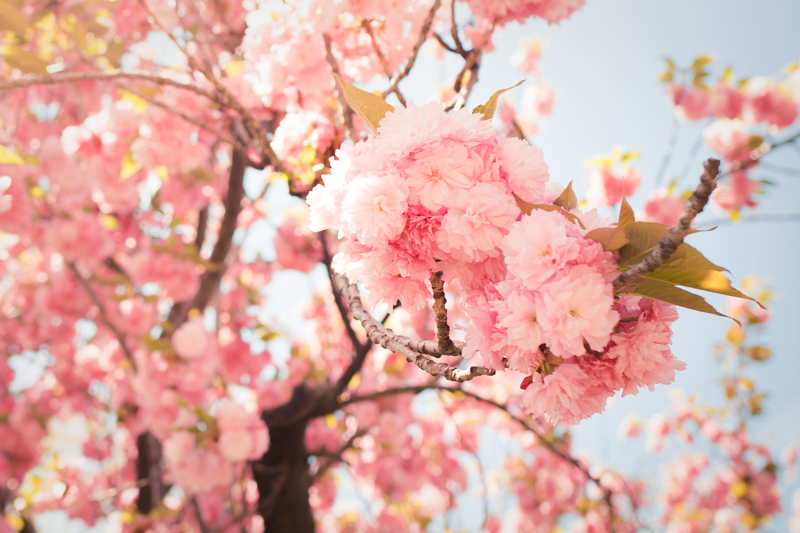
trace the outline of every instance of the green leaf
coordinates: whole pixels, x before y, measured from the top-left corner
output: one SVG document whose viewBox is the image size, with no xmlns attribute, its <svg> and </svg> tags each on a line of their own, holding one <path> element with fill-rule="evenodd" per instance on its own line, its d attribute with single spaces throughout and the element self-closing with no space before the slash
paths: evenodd
<svg viewBox="0 0 800 533">
<path fill-rule="evenodd" d="M 557 199 L 553 203 L 557 206 L 561 207 L 566 210 L 570 210 L 574 209 L 578 207 L 578 201 L 576 196 L 572 188 L 572 181 L 570 181 L 568 185 Z"/>
<path fill-rule="evenodd" d="M 558 212 L 564 216 L 573 223 L 576 224 L 585 229 L 585 227 L 577 216 L 569 212 L 558 206 L 550 204 L 532 204 L 525 202 L 519 198 L 516 194 L 512 192 L 517 204 L 525 215 L 530 215 L 533 209 L 537 209 L 552 212 Z"/>
<path fill-rule="evenodd" d="M 630 242 L 620 249 L 620 255 L 619 266 L 629 266 L 634 264 L 640 260 L 639 257 L 650 253 L 660 240 L 668 234 L 670 227 L 663 224 L 648 222 L 629 222 L 624 225 L 624 231 Z"/>
<path fill-rule="evenodd" d="M 478 113 L 482 114 L 482 120 L 490 120 L 493 118 L 497 105 L 499 96 L 508 91 L 521 85 L 526 80 L 522 80 L 513 86 L 508 88 L 497 91 L 493 94 L 485 104 L 477 106 L 473 111 L 473 114 Z"/>
<path fill-rule="evenodd" d="M 337 74 L 332 73 L 343 92 L 346 101 L 357 114 L 376 132 L 381 119 L 385 116 L 385 114 L 394 110 L 394 108 L 377 95 L 364 91 L 344 82 Z"/>
<path fill-rule="evenodd" d="M 635 221 L 634 213 L 632 209 L 624 196 L 621 201 L 619 219 L 618 223 L 618 227 L 623 228 L 627 225 Z"/>
<path fill-rule="evenodd" d="M 618 227 L 614 228 L 598 228 L 591 231 L 586 234 L 585 237 L 596 241 L 603 245 L 603 248 L 607 251 L 614 251 L 618 250 L 629 242 L 624 232 L 621 228 Z"/>
<path fill-rule="evenodd" d="M 698 269 L 712 270 L 722 272 L 728 270 L 711 262 L 696 249 L 688 244 L 682 242 L 666 264 L 673 268 Z"/>
<path fill-rule="evenodd" d="M 42 75 L 47 74 L 47 63 L 35 54 L 31 52 L 14 45 L 0 46 L 0 53 L 10 65 L 20 70 L 25 73 L 37 74 Z"/>
<path fill-rule="evenodd" d="M 695 268 L 690 268 L 676 267 L 668 263 L 643 276 L 644 277 L 682 286 L 749 300 L 756 301 L 745 295 L 738 290 L 732 287 L 730 280 L 721 272 L 717 270 L 710 270 Z"/>
<path fill-rule="evenodd" d="M 24 35 L 29 26 L 28 22 L 17 7 L 7 0 L 0 0 L 0 31 L 10 31 L 17 35 Z"/>
<path fill-rule="evenodd" d="M 623 294 L 627 294 L 644 297 L 660 301 L 681 307 L 719 316 L 730 318 L 738 323 L 739 322 L 724 314 L 720 313 L 703 298 L 697 295 L 676 287 L 669 283 L 651 279 L 647 279 L 638 284 L 632 291 Z"/>
</svg>

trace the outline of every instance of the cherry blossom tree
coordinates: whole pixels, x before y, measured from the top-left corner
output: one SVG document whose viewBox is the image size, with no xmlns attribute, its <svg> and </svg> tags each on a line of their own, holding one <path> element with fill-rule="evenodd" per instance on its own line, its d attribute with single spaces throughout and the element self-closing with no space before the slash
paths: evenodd
<svg viewBox="0 0 800 533">
<path fill-rule="evenodd" d="M 470 489 L 475 472 L 487 484 L 479 453 L 481 432 L 492 431 L 509 443 L 499 499 L 515 499 L 522 516 L 518 531 L 630 532 L 648 528 L 676 531 L 758 531 L 780 510 L 775 452 L 748 436 L 748 424 L 763 400 L 747 369 L 772 353 L 760 342 L 769 292 L 752 283 L 742 291 L 732 285 L 725 271 L 684 241 L 710 201 L 734 218 L 755 207 L 763 183 L 750 175 L 774 150 L 800 145 L 797 133 L 800 74 L 796 64 L 779 76 L 738 79 L 703 55 L 685 67 L 669 62 L 661 82 L 678 121 L 707 120 L 702 140 L 718 157 L 692 169 L 698 181 L 686 192 L 664 182 L 667 157 L 643 210 L 636 214 L 626 199 L 644 183 L 634 150 L 593 158 L 587 202 L 549 172 L 546 154 L 530 141 L 553 110 L 556 93 L 542 80 L 538 62 L 546 47 L 535 39 L 524 42 L 510 62 L 531 78 L 524 87 L 498 88 L 485 104 L 470 101 L 497 30 L 533 18 L 564 25 L 584 0 L 380 0 L 47 2 L 0 0 L 0 347 L 0 497 L 5 515 L 0 531 L 34 531 L 42 516 L 56 510 L 108 531 L 186 532 L 423 531 Z M 687 444 L 702 436 L 723 458 L 714 464 L 700 453 L 676 459 L 659 487 L 592 464 L 572 452 L 570 426 L 604 411 L 610 399 L 671 383 L 685 365 L 670 348 L 678 306 L 735 320 L 719 352 L 727 363 L 726 406 L 712 410 L 687 400 L 643 425 L 631 418 L 622 430 L 633 438 L 645 428 L 652 451 L 672 434 Z M 429 102 L 413 102 L 402 93 L 425 45 L 434 55 L 459 57 L 462 70 Z M 289 270 L 304 273 L 316 290 L 304 306 L 304 324 L 291 327 L 269 317 L 285 311 L 266 294 L 274 276 Z M 483 492 L 481 532 L 509 529 Z M 370 513 L 338 513 L 333 504 L 347 493 L 360 495 Z M 731 297 L 726 313 L 716 310 L 696 290 Z M 275 216 L 266 196 L 279 195 L 295 208 Z M 155 39 L 170 45 L 154 55 L 147 43 Z M 647 521 L 655 500 L 663 504 L 655 521 Z M 262 255 L 258 240 L 275 252 Z"/>
</svg>

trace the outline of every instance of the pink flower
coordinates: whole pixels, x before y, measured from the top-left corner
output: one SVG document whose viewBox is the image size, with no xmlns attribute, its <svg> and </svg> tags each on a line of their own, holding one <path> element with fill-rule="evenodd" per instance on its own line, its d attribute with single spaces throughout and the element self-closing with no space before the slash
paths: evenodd
<svg viewBox="0 0 800 533">
<path fill-rule="evenodd" d="M 760 122 L 764 121 L 781 129 L 791 125 L 798 116 L 798 102 L 788 95 L 784 94 L 766 78 L 758 77 L 749 80 L 746 85 L 744 111 L 746 117 L 753 122 Z"/>
<path fill-rule="evenodd" d="M 645 221 L 655 222 L 672 226 L 677 224 L 683 213 L 686 203 L 682 198 L 673 196 L 667 189 L 658 189 L 652 193 L 645 205 Z"/>
<path fill-rule="evenodd" d="M 735 171 L 728 179 L 728 181 L 717 187 L 711 197 L 712 201 L 721 208 L 729 210 L 737 210 L 743 207 L 755 207 L 759 204 L 752 198 L 753 194 L 759 193 L 761 189 L 759 181 L 749 178 L 746 172 L 742 171 Z"/>
<path fill-rule="evenodd" d="M 718 155 L 730 161 L 737 161 L 749 159 L 749 155 L 752 148 L 750 145 L 751 135 L 746 124 L 740 120 L 718 120 L 705 128 L 702 134 L 704 142 Z"/>
<path fill-rule="evenodd" d="M 422 152 L 416 156 L 416 160 L 407 171 L 411 202 L 420 204 L 424 207 L 434 212 L 439 211 L 443 206 L 446 198 L 454 193 L 456 189 L 462 189 L 470 187 L 472 183 L 466 176 L 467 170 L 465 166 L 468 155 L 467 150 L 462 146 L 451 144 L 437 145 L 430 147 L 429 151 Z"/>
<path fill-rule="evenodd" d="M 571 261 L 576 260 L 581 251 L 580 236 L 574 226 L 560 213 L 534 209 L 529 216 L 524 216 L 512 226 L 508 234 L 503 240 L 501 246 L 509 272 L 520 278 L 526 287 L 535 290 L 545 281 L 557 272 L 561 271 Z"/>
<path fill-rule="evenodd" d="M 503 168 L 508 174 L 508 183 L 511 190 L 523 200 L 530 203 L 545 203 L 542 198 L 549 178 L 549 168 L 544 159 L 542 150 L 531 145 L 525 141 L 515 138 L 505 137 L 501 139 L 502 161 Z"/>
<path fill-rule="evenodd" d="M 537 316 L 548 340 L 548 346 L 555 355 L 562 357 L 585 354 L 584 340 L 593 350 L 602 351 L 608 343 L 613 329 L 619 321 L 619 314 L 611 308 L 614 302 L 612 286 L 602 276 L 586 265 L 579 265 L 570 269 L 559 278 L 541 287 L 542 296 Z"/>
<path fill-rule="evenodd" d="M 472 261 L 479 261 L 499 255 L 497 247 L 518 215 L 518 207 L 513 203 L 511 198 L 494 185 L 481 183 L 468 190 L 460 190 L 447 201 L 448 212 L 443 219 L 441 228 L 437 235 L 437 241 L 440 248 L 457 259 Z"/>
<path fill-rule="evenodd" d="M 616 169 L 605 165 L 594 170 L 589 177 L 591 184 L 587 194 L 587 200 L 592 204 L 598 206 L 611 206 L 620 202 L 623 196 L 629 197 L 635 193 L 642 180 L 641 173 L 637 170 L 625 167 Z"/>
<path fill-rule="evenodd" d="M 101 261 L 113 253 L 114 246 L 107 230 L 103 227 L 95 214 L 79 212 L 71 219 L 55 218 L 50 222 L 45 239 L 47 245 L 52 249 L 60 253 L 67 262 L 84 261 L 94 264 Z"/>
<path fill-rule="evenodd" d="M 202 318 L 198 317 L 186 322 L 175 331 L 172 337 L 172 341 L 175 351 L 182 359 L 187 360 L 197 359 L 205 352 L 209 345 L 209 335 L 204 326 Z"/>
<path fill-rule="evenodd" d="M 707 117 L 712 112 L 710 98 L 708 90 L 702 87 L 698 87 L 692 86 L 688 91 L 684 86 L 677 84 L 671 84 L 668 89 L 668 93 L 673 103 L 676 107 L 676 112 L 679 117 L 691 120 L 698 120 Z"/>
<path fill-rule="evenodd" d="M 550 424 L 554 425 L 560 422 L 571 424 L 598 412 L 605 406 L 605 399 L 598 402 L 596 398 L 587 395 L 587 389 L 590 385 L 590 379 L 578 365 L 565 363 L 561 365 L 551 374 L 542 377 L 540 381 L 534 381 L 525 390 L 521 399 L 521 404 L 524 410 L 532 416 L 537 417 L 542 416 Z"/>
<path fill-rule="evenodd" d="M 712 106 L 715 115 L 721 118 L 735 119 L 742 113 L 744 97 L 737 88 L 723 81 L 719 81 L 712 89 L 711 98 Z"/>
<path fill-rule="evenodd" d="M 542 42 L 537 39 L 525 39 L 520 45 L 511 57 L 511 62 L 514 67 L 527 74 L 535 76 L 539 76 L 538 61 L 541 56 L 544 46 Z"/>
<path fill-rule="evenodd" d="M 370 245 L 382 245 L 395 238 L 402 232 L 406 221 L 404 214 L 407 207 L 408 190 L 402 180 L 393 176 L 359 178 L 350 183 L 347 194 L 342 203 L 342 217 L 346 224 L 347 230 L 355 236 L 360 242 Z"/>
</svg>

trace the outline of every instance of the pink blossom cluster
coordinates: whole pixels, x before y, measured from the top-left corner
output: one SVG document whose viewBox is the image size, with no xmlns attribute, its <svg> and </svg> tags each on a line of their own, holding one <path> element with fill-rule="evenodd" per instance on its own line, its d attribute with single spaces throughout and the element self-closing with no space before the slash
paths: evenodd
<svg viewBox="0 0 800 533">
<path fill-rule="evenodd" d="M 495 133 L 479 116 L 462 111 L 447 115 L 437 103 L 418 108 L 397 109 L 383 117 L 377 136 L 339 150 L 330 175 L 308 195 L 312 231 L 336 227 L 344 238 L 343 250 L 335 259 L 336 269 L 389 303 L 399 300 L 408 309 L 420 308 L 432 295 L 428 282 L 431 272 L 442 271 L 445 280 L 459 284 L 470 321 L 465 357 L 479 351 L 485 364 L 499 371 L 510 369 L 528 376 L 522 401 L 527 412 L 552 422 L 574 423 L 603 410 L 606 401 L 620 389 L 625 395 L 658 383 L 669 383 L 683 366 L 670 352 L 671 324 L 678 316 L 672 306 L 631 296 L 615 302 L 612 281 L 618 274 L 614 255 L 585 235 L 593 229 L 613 226 L 612 222 L 574 208 L 571 213 L 535 209 L 524 217 L 513 196 L 537 204 L 551 204 L 563 190 L 546 184 L 549 175 L 539 149 Z"/>
<path fill-rule="evenodd" d="M 703 131 L 703 139 L 716 155 L 731 163 L 741 163 L 759 155 L 756 151 L 764 140 L 757 133 L 759 126 L 765 126 L 772 132 L 782 130 L 795 123 L 800 112 L 800 93 L 795 87 L 800 76 L 795 73 L 784 84 L 765 77 L 755 77 L 737 84 L 724 77 L 711 88 L 698 84 L 688 87 L 674 82 L 668 86 L 667 92 L 678 116 L 690 120 L 698 120 L 710 117 L 717 118 Z M 748 176 L 749 169 L 736 172 L 716 190 L 712 199 L 718 207 L 735 213 L 744 207 L 756 207 L 758 203 L 753 196 L 761 192 L 761 182 Z"/>
<path fill-rule="evenodd" d="M 497 19 L 501 25 L 513 21 L 522 22 L 531 17 L 542 18 L 550 24 L 555 24 L 570 17 L 576 11 L 583 7 L 585 0 L 519 0 L 515 1 L 503 0 L 467 0 L 471 10 L 479 19 L 490 22 Z"/>
<path fill-rule="evenodd" d="M 600 164 L 589 174 L 590 186 L 587 192 L 587 200 L 591 205 L 600 206 L 612 206 L 620 202 L 622 198 L 631 196 L 637 191 L 642 179 L 641 172 L 625 164 Z"/>
<path fill-rule="evenodd" d="M 311 229 L 318 232 L 335 226 L 346 238 L 342 253 L 335 258 L 336 268 L 389 303 L 399 299 L 408 309 L 419 309 L 432 294 L 428 282 L 431 271 L 443 270 L 447 280 L 458 280 L 466 290 L 475 290 L 503 279 L 505 272 L 500 243 L 521 213 L 511 193 L 531 202 L 541 201 L 549 175 L 541 151 L 524 142 L 499 135 L 479 116 L 463 110 L 447 115 L 439 104 L 429 104 L 419 108 L 413 106 L 388 113 L 381 121 L 378 135 L 352 146 L 342 146 L 331 164 L 331 174 L 323 177 L 324 185 L 317 185 L 309 195 Z"/>
</svg>

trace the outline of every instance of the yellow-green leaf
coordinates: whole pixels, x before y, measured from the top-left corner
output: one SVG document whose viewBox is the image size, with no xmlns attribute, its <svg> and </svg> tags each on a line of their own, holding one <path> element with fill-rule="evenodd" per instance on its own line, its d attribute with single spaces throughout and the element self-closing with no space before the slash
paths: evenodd
<svg viewBox="0 0 800 533">
<path fill-rule="evenodd" d="M 668 66 L 668 71 L 672 72 L 673 71 L 675 70 L 675 65 L 673 61 L 668 58 L 665 57 L 664 59 Z"/>
<path fill-rule="evenodd" d="M 618 223 L 618 227 L 622 228 L 631 223 L 635 221 L 634 213 L 632 209 L 624 196 L 621 201 L 619 219 Z"/>
<path fill-rule="evenodd" d="M 624 293 L 625 294 L 640 296 L 682 307 L 714 315 L 730 318 L 718 311 L 701 297 L 697 295 L 676 287 L 669 283 L 651 279 L 646 279 L 637 285 L 632 291 Z"/>
<path fill-rule="evenodd" d="M 21 165 L 25 164 L 24 159 L 15 151 L 7 147 L 0 145 L 0 164 Z"/>
<path fill-rule="evenodd" d="M 0 0 L 0 31 L 10 31 L 18 35 L 23 35 L 29 26 L 27 21 L 18 8 L 7 0 Z"/>
<path fill-rule="evenodd" d="M 4 56 L 7 63 L 23 72 L 40 75 L 47 74 L 47 63 L 32 52 L 23 49 L 14 45 L 0 46 L 0 55 Z"/>
<path fill-rule="evenodd" d="M 768 359 L 772 356 L 771 351 L 769 348 L 762 346 L 754 346 L 747 350 L 748 355 L 752 360 L 759 361 L 763 361 Z"/>
<path fill-rule="evenodd" d="M 617 227 L 618 228 L 598 228 L 591 231 L 586 234 L 585 237 L 596 241 L 603 245 L 603 248 L 607 251 L 616 251 L 629 242 L 623 230 Z"/>
<path fill-rule="evenodd" d="M 528 203 L 520 199 L 516 194 L 512 192 L 517 204 L 525 215 L 530 215 L 533 209 L 537 209 L 552 212 L 558 212 L 560 213 L 573 223 L 576 224 L 585 229 L 585 227 L 577 216 L 568 212 L 560 207 L 550 204 L 534 204 Z"/>
<path fill-rule="evenodd" d="M 633 152 L 627 152 L 622 155 L 620 161 L 623 163 L 631 161 L 641 156 L 641 152 L 639 151 L 635 151 Z"/>
<path fill-rule="evenodd" d="M 696 269 L 701 269 L 719 271 L 728 271 L 723 267 L 719 266 L 711 262 L 696 249 L 687 243 L 682 243 L 676 250 L 670 258 L 667 265 L 673 268 Z"/>
<path fill-rule="evenodd" d="M 344 82 L 337 74 L 333 73 L 344 95 L 346 101 L 357 114 L 376 132 L 381 119 L 389 112 L 393 111 L 394 108 L 377 95 L 364 91 Z"/>
<path fill-rule="evenodd" d="M 493 94 L 485 104 L 477 106 L 473 111 L 473 114 L 478 113 L 482 114 L 482 120 L 490 120 L 493 118 L 497 105 L 499 96 L 508 91 L 521 85 L 524 81 L 523 80 L 511 87 L 497 91 Z"/>
<path fill-rule="evenodd" d="M 659 80 L 666 83 L 669 83 L 673 81 L 673 76 L 672 72 L 666 71 L 668 72 L 661 73 L 659 76 Z"/>
<path fill-rule="evenodd" d="M 704 55 L 699 57 L 695 59 L 690 68 L 694 71 L 698 71 L 703 69 L 707 65 L 713 62 L 713 58 Z"/>
<path fill-rule="evenodd" d="M 721 272 L 717 270 L 708 270 L 704 269 L 676 267 L 669 263 L 643 276 L 644 277 L 682 286 L 749 300 L 756 301 L 732 287 L 730 280 Z"/>
<path fill-rule="evenodd" d="M 554 205 L 561 207 L 566 210 L 570 210 L 574 209 L 578 207 L 578 201 L 576 196 L 572 188 L 572 181 L 570 181 L 568 185 L 561 194 L 554 202 Z"/>
<path fill-rule="evenodd" d="M 648 222 L 629 222 L 624 225 L 625 233 L 630 242 L 620 249 L 620 259 L 619 264 L 622 266 L 628 266 L 636 263 L 639 257 L 648 253 L 656 246 L 658 242 L 666 236 L 669 231 L 670 227 L 663 224 Z"/>
</svg>

